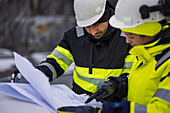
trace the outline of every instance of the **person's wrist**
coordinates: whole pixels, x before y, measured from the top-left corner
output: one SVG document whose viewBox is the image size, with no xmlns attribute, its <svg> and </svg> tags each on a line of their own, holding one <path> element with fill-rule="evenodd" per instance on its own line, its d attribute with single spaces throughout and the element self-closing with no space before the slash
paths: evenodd
<svg viewBox="0 0 170 113">
<path fill-rule="evenodd" d="M 109 79 L 110 84 L 111 82 L 112 88 L 116 90 L 118 86 L 118 82 L 114 79 Z"/>
</svg>

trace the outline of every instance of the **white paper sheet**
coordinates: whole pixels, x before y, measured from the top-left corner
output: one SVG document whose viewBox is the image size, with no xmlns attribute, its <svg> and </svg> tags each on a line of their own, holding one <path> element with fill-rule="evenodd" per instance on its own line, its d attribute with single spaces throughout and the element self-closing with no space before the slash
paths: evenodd
<svg viewBox="0 0 170 113">
<path fill-rule="evenodd" d="M 18 83 L 20 84 L 14 83 L 16 84 L 12 83 L 0 83 L 0 92 L 6 95 L 22 100 L 30 102 L 35 103 L 47 109 L 52 112 L 56 111 L 49 105 L 48 104 L 39 94 L 36 90 L 34 90 L 30 84 L 26 84 Z"/>
<path fill-rule="evenodd" d="M 76 94 L 71 90 L 67 87 L 62 85 L 55 86 L 55 87 L 50 85 L 50 84 L 47 77 L 42 72 L 37 69 L 25 58 L 16 53 L 14 53 L 15 61 L 16 66 L 20 72 L 26 79 L 30 84 L 26 84 L 6 83 L 1 83 L 0 86 L 0 92 L 7 95 L 12 96 L 19 99 L 35 103 L 46 108 L 52 112 L 56 113 L 56 110 L 60 107 L 66 106 L 70 106 L 87 105 L 87 104 L 84 103 L 88 97 L 89 96 L 82 95 L 78 95 Z M 97 102 L 94 100 L 88 104 L 89 105 L 96 107 L 101 107 L 101 103 Z M 6 87 L 8 90 L 5 91 Z"/>
</svg>

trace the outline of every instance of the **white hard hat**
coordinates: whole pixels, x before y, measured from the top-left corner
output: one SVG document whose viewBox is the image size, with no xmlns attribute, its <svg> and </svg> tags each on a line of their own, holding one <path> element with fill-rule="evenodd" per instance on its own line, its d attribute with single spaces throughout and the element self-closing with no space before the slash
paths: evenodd
<svg viewBox="0 0 170 113">
<path fill-rule="evenodd" d="M 148 22 L 157 22 L 163 20 L 165 18 L 159 11 L 151 12 L 148 14 L 150 15 L 149 18 L 143 19 L 142 18 L 139 10 L 142 5 L 152 6 L 157 5 L 159 0 L 119 0 L 116 6 L 115 13 L 115 15 L 110 18 L 109 22 L 111 26 L 118 28 L 130 28 L 135 27 L 141 24 Z"/>
<path fill-rule="evenodd" d="M 74 8 L 75 16 L 77 21 L 77 25 L 81 27 L 84 27 L 89 26 L 93 24 L 99 20 L 101 18 L 105 11 L 106 3 L 107 0 L 74 0 Z"/>
</svg>

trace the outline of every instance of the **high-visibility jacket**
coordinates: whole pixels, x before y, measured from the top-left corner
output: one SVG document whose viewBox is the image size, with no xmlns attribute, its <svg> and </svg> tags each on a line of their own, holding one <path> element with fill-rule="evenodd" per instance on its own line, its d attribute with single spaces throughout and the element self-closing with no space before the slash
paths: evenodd
<svg viewBox="0 0 170 113">
<path fill-rule="evenodd" d="M 65 31 L 64 37 L 59 44 L 53 51 L 50 55 L 47 56 L 47 60 L 40 65 L 42 66 L 46 66 L 51 70 L 50 74 L 46 74 L 50 76 L 50 80 L 52 80 L 58 77 L 64 73 L 73 61 L 75 62 L 75 66 L 73 74 L 73 91 L 74 91 L 79 94 L 84 93 L 93 93 L 96 91 L 97 85 L 105 81 L 109 76 L 113 76 L 117 77 L 123 73 L 127 73 L 129 72 L 131 68 L 133 63 L 134 57 L 128 54 L 129 49 L 131 48 L 129 44 L 126 44 L 125 37 L 121 34 L 122 32 L 118 29 L 109 26 L 108 30 L 107 31 L 104 36 L 99 39 L 95 39 L 92 35 L 90 35 L 84 28 L 77 26 L 70 30 L 66 32 Z"/>
<path fill-rule="evenodd" d="M 145 45 L 139 45 L 134 47 L 130 50 L 130 54 L 135 55 L 136 57 L 136 61 L 135 61 L 129 76 L 128 81 L 128 95 L 127 99 L 131 102 L 130 107 L 130 113 L 170 113 L 170 29 L 168 26 L 168 28 L 161 32 L 153 42 Z"/>
</svg>

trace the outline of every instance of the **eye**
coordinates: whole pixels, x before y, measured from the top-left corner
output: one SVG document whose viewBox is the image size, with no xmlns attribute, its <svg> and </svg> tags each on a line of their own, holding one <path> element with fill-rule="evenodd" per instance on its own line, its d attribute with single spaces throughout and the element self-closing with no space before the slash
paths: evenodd
<svg viewBox="0 0 170 113">
<path fill-rule="evenodd" d="M 90 26 L 86 26 L 88 27 L 84 27 L 86 28 L 90 28 Z"/>
<path fill-rule="evenodd" d="M 133 39 L 135 37 L 128 37 L 129 39 Z"/>
</svg>

